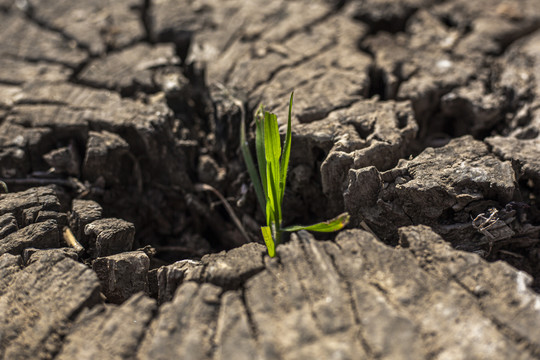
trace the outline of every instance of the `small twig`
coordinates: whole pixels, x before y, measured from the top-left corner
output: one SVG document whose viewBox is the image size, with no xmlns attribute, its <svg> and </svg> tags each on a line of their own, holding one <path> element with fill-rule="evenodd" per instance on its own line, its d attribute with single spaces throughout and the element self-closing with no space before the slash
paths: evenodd
<svg viewBox="0 0 540 360">
<path fill-rule="evenodd" d="M 524 256 L 510 251 L 504 250 L 498 250 L 498 252 L 503 254 L 511 256 L 516 258 L 523 259 L 524 257 Z"/>
<path fill-rule="evenodd" d="M 235 224 L 246 240 L 247 242 L 251 241 L 248 235 L 240 221 L 236 215 L 233 209 L 225 198 L 218 190 L 211 186 L 207 184 L 198 183 L 193 186 L 196 191 L 208 191 L 213 193 L 220 199 L 226 210 L 229 215 Z"/>
<path fill-rule="evenodd" d="M 80 253 L 84 251 L 84 247 L 79 243 L 73 234 L 69 227 L 65 226 L 63 229 L 63 238 L 66 243 L 73 248 L 74 248 L 77 253 Z"/>
</svg>

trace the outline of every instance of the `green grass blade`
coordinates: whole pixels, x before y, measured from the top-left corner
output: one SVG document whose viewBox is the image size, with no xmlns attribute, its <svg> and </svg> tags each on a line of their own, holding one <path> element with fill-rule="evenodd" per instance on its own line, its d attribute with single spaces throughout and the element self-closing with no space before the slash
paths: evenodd
<svg viewBox="0 0 540 360">
<path fill-rule="evenodd" d="M 283 231 L 291 232 L 303 230 L 313 231 L 320 232 L 332 232 L 340 230 L 348 224 L 350 217 L 349 213 L 344 213 L 330 220 L 323 222 L 307 226 L 295 225 L 297 226 L 291 226 L 281 229 Z"/>
<path fill-rule="evenodd" d="M 273 192 L 271 191 L 272 187 L 268 178 L 267 188 L 269 189 L 266 200 L 266 222 L 269 227 L 276 221 L 275 212 L 275 204 L 273 200 Z"/>
<path fill-rule="evenodd" d="M 268 166 L 268 187 L 267 208 L 267 225 L 272 227 L 272 224 L 277 224 L 278 230 L 281 224 L 281 208 L 278 199 L 279 190 L 278 189 L 278 184 L 276 181 L 276 177 L 274 174 L 275 169 L 271 166 Z M 270 208 L 271 213 L 268 212 Z"/>
<path fill-rule="evenodd" d="M 271 227 L 266 226 L 265 227 L 261 227 L 261 231 L 268 251 L 268 255 L 271 257 L 275 257 L 275 246 L 270 228 Z"/>
<path fill-rule="evenodd" d="M 267 168 L 265 152 L 264 115 L 264 110 L 261 104 L 255 116 L 256 128 L 256 141 L 255 139 L 257 161 L 258 165 L 261 182 L 265 200 L 266 201 L 268 193 L 266 168 Z M 265 210 L 262 211 L 265 212 Z"/>
<path fill-rule="evenodd" d="M 281 149 L 277 118 L 275 114 L 265 112 L 265 116 L 264 123 L 265 127 L 264 131 L 265 137 L 265 152 L 267 168 L 267 178 L 268 182 L 267 187 L 267 202 L 271 201 L 274 212 L 274 219 L 277 224 L 278 232 L 281 225 L 282 217 L 281 219 L 280 187 L 280 165 L 279 160 L 281 153 Z"/>
<path fill-rule="evenodd" d="M 264 123 L 265 147 L 265 153 L 267 162 L 271 162 L 275 165 L 272 166 L 279 166 L 279 160 L 281 153 L 281 149 L 279 133 L 277 120 L 277 116 L 273 113 L 265 112 Z"/>
<path fill-rule="evenodd" d="M 241 132 L 240 137 L 241 149 L 246 166 L 251 180 L 253 184 L 257 199 L 263 213 L 265 215 L 266 205 L 266 197 L 263 191 L 261 180 L 255 166 L 249 147 L 246 137 L 244 119 L 242 119 L 241 126 Z"/>
<path fill-rule="evenodd" d="M 283 199 L 285 191 L 286 185 L 287 172 L 289 163 L 292 137 L 291 122 L 293 99 L 294 92 L 292 92 L 290 98 L 288 118 L 287 129 L 286 135 L 283 148 L 281 159 L 280 170 L 280 198 L 279 197 L 280 206 L 283 202 Z"/>
</svg>

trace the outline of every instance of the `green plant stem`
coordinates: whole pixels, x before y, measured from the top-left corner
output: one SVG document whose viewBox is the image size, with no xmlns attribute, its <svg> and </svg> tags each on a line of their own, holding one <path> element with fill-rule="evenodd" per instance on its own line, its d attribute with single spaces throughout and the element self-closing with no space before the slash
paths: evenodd
<svg viewBox="0 0 540 360">
<path fill-rule="evenodd" d="M 286 185 L 286 181 L 291 149 L 292 135 L 291 125 L 293 98 L 294 93 L 290 94 L 287 129 L 283 146 L 281 148 L 277 119 L 276 115 L 265 111 L 261 105 L 255 116 L 256 131 L 255 144 L 258 167 L 258 174 L 246 141 L 245 126 L 243 119 L 241 126 L 241 147 L 248 172 L 253 183 L 257 198 L 266 219 L 266 226 L 260 227 L 270 257 L 275 257 L 275 247 L 282 242 L 282 232 L 305 230 L 323 232 L 331 232 L 341 230 L 349 222 L 349 216 L 346 212 L 331 220 L 308 226 L 296 226 L 282 227 L 282 206 Z"/>
</svg>

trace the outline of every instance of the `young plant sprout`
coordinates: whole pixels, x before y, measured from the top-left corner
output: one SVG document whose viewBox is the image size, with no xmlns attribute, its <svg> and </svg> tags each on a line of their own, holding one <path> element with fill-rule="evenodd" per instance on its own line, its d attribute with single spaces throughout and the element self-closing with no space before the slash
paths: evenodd
<svg viewBox="0 0 540 360">
<path fill-rule="evenodd" d="M 277 116 L 264 110 L 261 105 L 255 115 L 256 133 L 255 144 L 258 167 L 257 171 L 246 140 L 245 124 L 241 123 L 241 148 L 248 172 L 253 184 L 259 205 L 266 217 L 266 225 L 260 228 L 270 257 L 275 257 L 275 248 L 281 241 L 282 233 L 303 230 L 322 232 L 333 232 L 341 229 L 349 222 L 349 213 L 344 213 L 331 220 L 307 226 L 298 225 L 286 227 L 282 227 L 282 206 L 286 185 L 287 171 L 290 157 L 291 145 L 291 118 L 293 98 L 293 93 L 291 93 L 286 134 L 282 148 L 280 144 L 280 137 L 278 127 Z"/>
</svg>

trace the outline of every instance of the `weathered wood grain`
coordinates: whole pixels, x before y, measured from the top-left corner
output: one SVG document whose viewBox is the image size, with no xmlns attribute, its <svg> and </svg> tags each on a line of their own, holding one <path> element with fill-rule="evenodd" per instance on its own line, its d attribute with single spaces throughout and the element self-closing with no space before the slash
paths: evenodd
<svg viewBox="0 0 540 360">
<path fill-rule="evenodd" d="M 112 3 L 105 0 L 95 0 L 73 3 L 69 1 L 36 1 L 32 0 L 27 2 L 24 10 L 39 22 L 64 34 L 68 39 L 73 40 L 81 47 L 86 48 L 93 54 L 102 54 L 109 48 L 121 48 L 145 37 L 145 30 L 142 21 L 142 13 L 144 2 L 136 0 L 123 0 Z"/>
<path fill-rule="evenodd" d="M 8 15 L 0 12 L 0 31 L 3 35 L 0 41 L 0 56 L 7 58 L 14 58 L 23 60 L 38 61 L 44 61 L 62 64 L 71 67 L 76 67 L 88 58 L 86 52 L 67 42 L 62 35 L 50 30 L 43 28 L 16 12 L 12 12 Z"/>
<path fill-rule="evenodd" d="M 49 256 L 43 257 L 38 261 L 15 273 L 9 286 L 0 297 L 0 357 L 7 359 L 14 359 L 35 358 L 42 359 L 51 358 L 60 348 L 62 344 L 62 339 L 67 333 L 68 327 L 75 315 L 85 307 L 95 305 L 99 300 L 99 283 L 95 274 L 87 267 L 77 262 L 52 252 Z"/>
<path fill-rule="evenodd" d="M 99 305 L 90 310 L 86 309 L 78 316 L 65 339 L 64 344 L 57 358 L 62 360 L 77 359 L 123 359 L 127 360 L 135 358 L 138 346 L 156 309 L 155 301 L 141 294 L 136 294 L 120 306 L 109 305 L 105 306 Z"/>
</svg>

